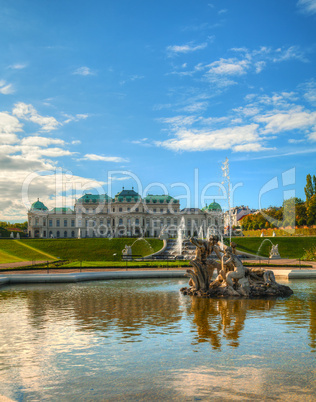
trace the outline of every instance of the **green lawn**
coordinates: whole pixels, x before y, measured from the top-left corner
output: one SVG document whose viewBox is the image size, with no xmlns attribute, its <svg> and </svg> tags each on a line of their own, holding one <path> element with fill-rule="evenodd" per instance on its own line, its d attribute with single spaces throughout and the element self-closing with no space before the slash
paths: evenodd
<svg viewBox="0 0 316 402">
<path fill-rule="evenodd" d="M 36 261 L 45 260 L 53 260 L 56 258 L 52 255 L 48 254 L 37 248 L 35 248 L 29 245 L 27 240 L 0 239 L 0 263 L 5 263 L 23 261 L 27 261 L 38 260 Z"/>
<path fill-rule="evenodd" d="M 81 267 L 79 266 L 86 267 L 120 267 L 124 268 L 125 266 L 132 267 L 158 267 L 156 268 L 163 267 L 189 267 L 190 265 L 189 261 L 182 260 L 180 261 L 134 261 L 128 262 L 116 261 L 82 261 L 82 263 L 78 261 L 72 261 L 68 263 L 63 265 L 62 268 L 73 267 Z"/>
<path fill-rule="evenodd" d="M 127 238 L 115 239 L 90 238 L 86 239 L 30 239 L 12 240 L 4 239 L 0 240 L 0 263 L 35 260 L 52 260 L 56 259 L 84 261 L 120 261 L 122 256 L 122 251 L 125 245 L 132 245 L 132 253 L 136 255 L 146 256 L 161 249 L 163 245 L 162 241 L 158 239 L 145 239 L 139 240 Z"/>
<path fill-rule="evenodd" d="M 289 237 L 271 237 L 267 238 L 255 237 L 235 237 L 231 239 L 237 244 L 237 250 L 243 251 L 254 254 L 257 254 L 259 248 L 262 242 L 267 239 L 270 239 L 274 245 L 278 244 L 279 253 L 282 258 L 302 258 L 306 250 L 316 245 L 316 237 L 296 237 L 293 236 Z M 260 253 L 260 255 L 264 257 L 268 257 L 271 247 L 271 243 L 267 240 L 262 246 Z"/>
</svg>

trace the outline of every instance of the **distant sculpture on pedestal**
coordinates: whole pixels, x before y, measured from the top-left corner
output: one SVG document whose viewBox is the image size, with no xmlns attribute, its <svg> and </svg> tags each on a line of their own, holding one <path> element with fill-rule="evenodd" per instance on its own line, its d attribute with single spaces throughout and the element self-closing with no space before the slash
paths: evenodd
<svg viewBox="0 0 316 402">
<path fill-rule="evenodd" d="M 269 258 L 272 259 L 279 259 L 281 258 L 278 250 L 278 244 L 274 245 L 272 245 L 272 247 L 270 251 Z"/>
<path fill-rule="evenodd" d="M 14 238 L 14 233 L 12 231 L 10 234 L 10 238 Z"/>
<path fill-rule="evenodd" d="M 132 250 L 131 246 L 125 245 L 125 247 L 122 251 L 122 255 L 127 259 L 131 259 L 132 257 L 131 258 L 132 254 Z"/>
<path fill-rule="evenodd" d="M 277 232 L 273 231 L 272 236 L 275 237 L 276 237 L 276 233 Z"/>
</svg>

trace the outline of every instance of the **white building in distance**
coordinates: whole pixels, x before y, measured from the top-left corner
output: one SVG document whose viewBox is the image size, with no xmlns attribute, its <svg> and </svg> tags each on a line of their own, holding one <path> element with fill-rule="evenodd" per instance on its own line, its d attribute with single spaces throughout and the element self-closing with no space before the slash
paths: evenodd
<svg viewBox="0 0 316 402">
<path fill-rule="evenodd" d="M 203 208 L 187 208 L 180 210 L 180 201 L 168 195 L 148 195 L 143 199 L 134 189 L 128 190 L 124 189 L 112 198 L 105 194 L 100 195 L 86 194 L 79 198 L 76 202 L 73 209 L 69 208 L 54 208 L 50 211 L 39 199 L 33 203 L 28 213 L 28 236 L 32 238 L 65 238 L 108 237 L 159 237 L 162 233 L 171 237 L 176 237 L 180 227 L 184 236 L 207 236 L 213 234 L 221 235 L 224 230 L 224 218 L 221 207 L 218 203 L 214 202 Z"/>
<path fill-rule="evenodd" d="M 234 207 L 230 209 L 231 222 L 231 226 L 240 226 L 240 219 L 247 215 L 252 214 L 257 212 L 257 210 L 253 209 L 249 209 L 249 207 L 247 206 L 242 206 L 244 205 L 240 206 Z M 229 228 L 229 211 L 224 212 L 224 222 L 225 228 Z"/>
</svg>

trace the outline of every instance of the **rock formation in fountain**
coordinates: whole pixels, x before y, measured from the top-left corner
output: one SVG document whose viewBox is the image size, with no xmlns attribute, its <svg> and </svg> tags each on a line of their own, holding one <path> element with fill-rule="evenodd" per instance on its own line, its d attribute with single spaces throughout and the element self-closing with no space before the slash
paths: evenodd
<svg viewBox="0 0 316 402">
<path fill-rule="evenodd" d="M 244 266 L 236 253 L 235 249 L 236 245 L 232 243 L 231 247 L 227 247 L 225 251 L 220 249 L 217 236 L 212 236 L 207 240 L 203 241 L 195 238 L 190 239 L 191 243 L 196 246 L 196 257 L 191 262 L 193 269 L 187 269 L 187 275 L 190 279 L 189 284 L 190 288 L 181 288 L 182 294 L 203 297 L 233 297 L 256 298 L 283 297 L 287 297 L 294 293 L 288 286 L 281 285 L 276 282 L 273 271 L 267 270 L 260 268 L 249 268 Z M 219 261 L 210 258 L 210 254 L 215 251 Z M 217 278 L 212 282 L 212 277 L 215 269 L 217 269 Z"/>
</svg>

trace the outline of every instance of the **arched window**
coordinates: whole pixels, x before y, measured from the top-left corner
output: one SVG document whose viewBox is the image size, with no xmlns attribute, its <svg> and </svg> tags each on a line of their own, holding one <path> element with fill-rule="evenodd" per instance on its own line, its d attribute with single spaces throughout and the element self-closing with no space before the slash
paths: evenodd
<svg viewBox="0 0 316 402">
<path fill-rule="evenodd" d="M 123 225 L 123 219 L 121 217 L 119 220 L 119 225 Z"/>
<path fill-rule="evenodd" d="M 51 230 L 49 233 L 49 238 L 52 238 L 53 234 Z"/>
<path fill-rule="evenodd" d="M 56 233 L 58 239 L 60 236 L 60 231 L 57 231 L 57 235 Z"/>
<path fill-rule="evenodd" d="M 67 231 L 64 231 L 64 236 L 66 239 L 67 235 Z"/>
<path fill-rule="evenodd" d="M 71 237 L 74 238 L 75 236 L 75 231 L 72 231 L 71 233 Z"/>
</svg>

